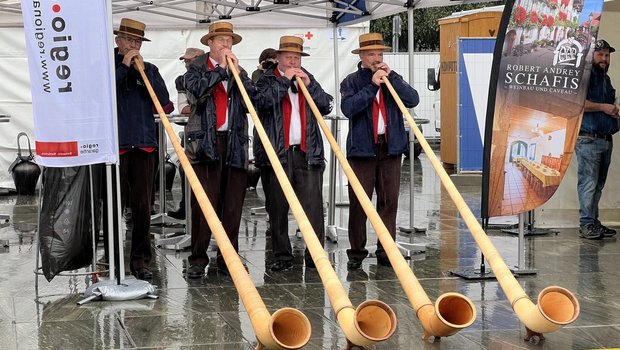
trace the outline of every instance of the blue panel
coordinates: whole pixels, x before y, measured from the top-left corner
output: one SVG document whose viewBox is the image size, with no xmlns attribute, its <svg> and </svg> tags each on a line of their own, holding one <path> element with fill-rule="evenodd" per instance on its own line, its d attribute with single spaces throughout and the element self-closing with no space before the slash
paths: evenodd
<svg viewBox="0 0 620 350">
<path fill-rule="evenodd" d="M 464 60 L 464 54 L 473 53 L 493 53 L 495 45 L 495 38 L 461 38 L 459 41 L 459 64 L 458 68 L 459 80 L 458 93 L 459 91 L 459 103 L 458 107 L 459 111 L 459 162 L 458 166 L 459 170 L 470 171 L 482 171 L 483 161 L 483 139 L 484 135 L 481 136 L 473 100 L 472 93 L 470 87 L 470 79 L 477 79 L 477 77 L 469 77 Z M 486 107 L 481 110 L 482 113 L 486 113 Z M 485 120 L 485 116 L 481 116 L 480 120 Z"/>
<path fill-rule="evenodd" d="M 342 0 L 338 3 L 336 3 L 336 8 L 346 8 L 348 6 L 340 4 L 343 2 L 349 4 L 351 4 L 356 8 L 364 13 L 367 12 L 366 8 L 365 1 L 359 0 Z M 336 24 L 341 25 L 346 24 L 347 22 L 355 20 L 363 17 L 364 16 L 355 15 L 347 13 L 339 17 Z"/>
</svg>

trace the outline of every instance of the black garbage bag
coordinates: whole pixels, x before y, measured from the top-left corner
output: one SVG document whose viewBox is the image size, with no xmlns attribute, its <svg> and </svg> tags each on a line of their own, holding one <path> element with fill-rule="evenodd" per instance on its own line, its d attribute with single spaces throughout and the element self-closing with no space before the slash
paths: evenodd
<svg viewBox="0 0 620 350">
<path fill-rule="evenodd" d="M 42 259 L 42 269 L 44 275 L 49 282 L 60 272 L 78 269 L 91 264 L 93 256 L 92 248 L 91 209 L 89 171 L 88 165 L 78 167 L 54 168 L 46 167 L 43 172 L 43 190 L 39 229 L 40 251 Z"/>
</svg>

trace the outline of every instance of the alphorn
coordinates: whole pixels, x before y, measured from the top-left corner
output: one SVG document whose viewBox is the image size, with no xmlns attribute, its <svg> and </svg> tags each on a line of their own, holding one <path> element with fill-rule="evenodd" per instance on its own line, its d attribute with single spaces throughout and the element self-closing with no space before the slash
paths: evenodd
<svg viewBox="0 0 620 350">
<path fill-rule="evenodd" d="M 400 252 L 389 232 L 372 203 L 328 127 L 302 80 L 297 76 L 297 82 L 310 106 L 334 153 L 342 167 L 351 187 L 358 199 L 385 250 L 391 264 L 424 330 L 422 339 L 426 339 L 430 336 L 441 337 L 453 335 L 461 329 L 470 326 L 476 319 L 476 310 L 471 300 L 460 293 L 446 293 L 440 296 L 437 300 L 436 306 L 434 306 Z"/>
<path fill-rule="evenodd" d="M 518 318 L 525 325 L 527 333 L 524 340 L 528 340 L 533 336 L 537 336 L 541 339 L 545 339 L 543 333 L 552 332 L 575 321 L 579 314 L 580 307 L 577 299 L 571 292 L 564 288 L 557 286 L 546 287 L 538 294 L 538 306 L 533 303 L 518 282 L 491 241 L 486 234 L 438 159 L 435 155 L 405 106 L 388 79 L 384 76 L 383 81 L 394 98 L 436 172 L 449 195 L 456 206 L 471 234 L 484 255 Z"/>
<path fill-rule="evenodd" d="M 272 349 L 298 349 L 304 347 L 309 341 L 311 334 L 311 326 L 307 317 L 301 311 L 291 308 L 284 308 L 277 310 L 272 316 L 268 311 L 255 286 L 252 282 L 239 257 L 231 243 L 223 227 L 189 161 L 145 73 L 141 62 L 135 60 L 135 64 L 142 78 L 169 137 L 190 185 L 194 193 L 221 252 L 232 279 L 250 319 L 258 342 L 257 349 L 267 348 Z"/>
<path fill-rule="evenodd" d="M 239 76 L 238 72 L 232 61 L 228 57 L 228 65 L 233 74 L 255 126 L 277 178 L 289 204 L 320 277 L 335 313 L 339 324 L 348 341 L 347 348 L 352 344 L 361 347 L 367 347 L 379 341 L 387 340 L 395 331 L 397 323 L 394 311 L 386 304 L 377 300 L 368 300 L 362 303 L 355 309 L 350 301 L 308 219 L 290 183 L 263 127 Z"/>
</svg>

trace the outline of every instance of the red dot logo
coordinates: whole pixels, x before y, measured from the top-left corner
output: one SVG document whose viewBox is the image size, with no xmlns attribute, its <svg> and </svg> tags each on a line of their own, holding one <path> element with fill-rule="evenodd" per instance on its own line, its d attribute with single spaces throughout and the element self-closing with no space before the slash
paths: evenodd
<svg viewBox="0 0 620 350">
<path fill-rule="evenodd" d="M 52 7 L 53 12 L 57 13 L 60 12 L 61 8 L 61 6 L 57 4 L 54 4 Z"/>
</svg>

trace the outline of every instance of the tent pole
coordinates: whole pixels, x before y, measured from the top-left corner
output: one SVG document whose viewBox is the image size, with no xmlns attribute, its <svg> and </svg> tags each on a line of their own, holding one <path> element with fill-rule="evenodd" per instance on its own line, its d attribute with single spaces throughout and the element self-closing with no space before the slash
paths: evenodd
<svg viewBox="0 0 620 350">
<path fill-rule="evenodd" d="M 94 273 L 96 273 L 97 269 L 97 260 L 96 249 L 98 233 L 97 230 L 98 226 L 96 222 L 95 210 L 94 187 L 92 168 L 92 165 L 88 165 L 89 182 L 90 194 L 90 211 L 91 219 L 92 241 L 92 269 L 93 275 L 91 275 L 91 279 L 95 277 Z"/>
<path fill-rule="evenodd" d="M 124 238 L 122 234 L 122 227 L 121 223 L 122 213 L 120 181 L 120 160 L 119 163 L 113 165 L 117 176 L 114 177 L 116 191 L 115 202 L 116 214 L 112 217 L 116 218 L 115 222 L 118 239 L 118 248 L 117 246 L 119 257 L 119 273 L 118 280 L 120 285 L 120 281 L 125 279 L 124 248 Z"/>
<path fill-rule="evenodd" d="M 326 233 L 327 237 L 334 242 L 337 242 L 337 228 L 335 224 L 335 213 L 336 201 L 335 197 L 336 189 L 336 156 L 334 150 L 332 149 L 330 154 L 329 175 L 328 213 L 327 228 Z M 333 34 L 334 66 L 335 83 L 334 106 L 335 115 L 331 122 L 332 133 L 335 137 L 337 142 L 339 137 L 338 126 L 338 118 L 340 106 L 339 81 L 339 66 L 338 33 L 338 27 L 337 23 L 333 23 Z"/>
<path fill-rule="evenodd" d="M 410 127 L 409 136 L 409 144 L 410 148 L 409 152 L 410 190 L 409 227 L 399 227 L 399 231 L 407 233 L 426 232 L 426 228 L 416 228 L 414 225 L 414 165 L 415 161 L 414 152 L 414 142 L 415 136 L 412 129 Z M 414 84 L 414 21 L 413 14 L 414 6 L 408 6 L 407 14 L 408 16 L 408 49 L 409 71 L 409 83 L 412 87 Z M 421 245 L 412 245 L 409 249 L 420 252 L 425 251 L 425 246 Z"/>
<path fill-rule="evenodd" d="M 109 277 L 110 280 L 114 280 L 116 277 L 116 250 L 114 244 L 114 238 L 117 232 L 116 228 L 114 224 L 114 198 L 112 191 L 113 191 L 112 187 L 113 183 L 112 176 L 112 168 L 113 164 L 106 164 L 106 193 L 107 201 L 106 201 L 108 217 L 107 216 L 108 224 L 108 228 L 107 232 L 108 236 L 108 247 Z"/>
</svg>

